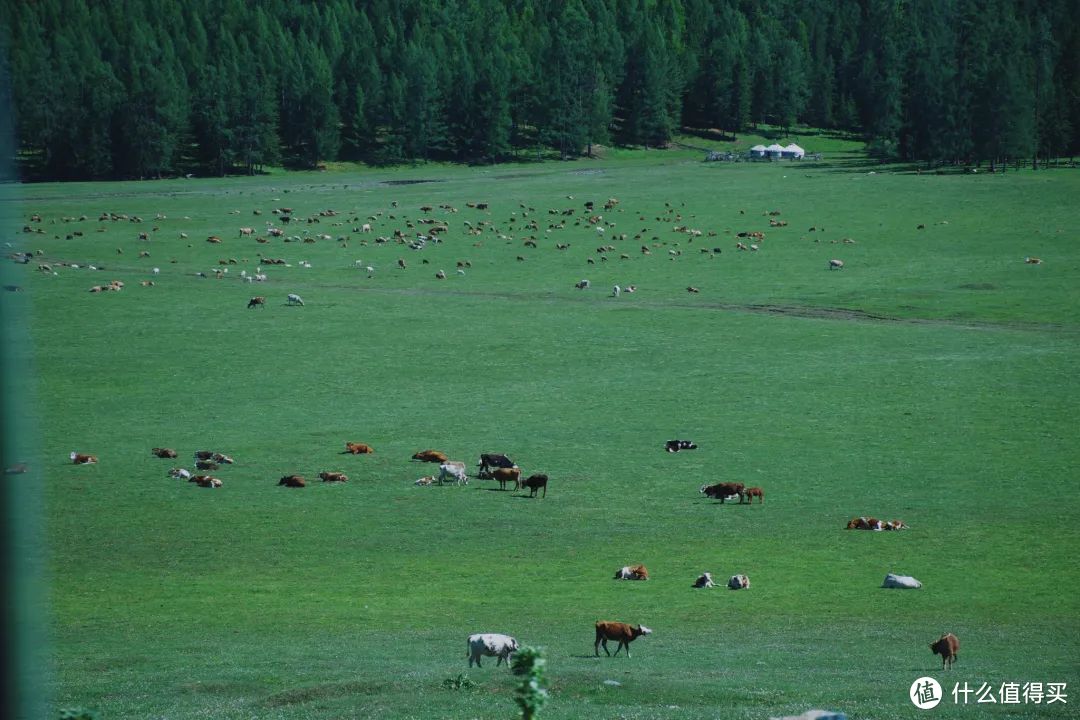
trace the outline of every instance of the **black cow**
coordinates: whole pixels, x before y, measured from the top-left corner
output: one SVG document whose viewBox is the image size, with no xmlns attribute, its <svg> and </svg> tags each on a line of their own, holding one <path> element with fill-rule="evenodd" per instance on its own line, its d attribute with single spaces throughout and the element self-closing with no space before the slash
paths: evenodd
<svg viewBox="0 0 1080 720">
<path fill-rule="evenodd" d="M 501 454 L 490 454 L 484 453 L 480 455 L 479 468 L 481 473 L 485 473 L 494 468 L 512 468 L 516 464 L 506 456 Z"/>
<path fill-rule="evenodd" d="M 692 441 L 684 440 L 677 440 L 668 440 L 665 446 L 666 452 L 673 453 L 683 450 L 697 449 L 697 446 Z"/>
<path fill-rule="evenodd" d="M 534 474 L 521 482 L 521 487 L 530 489 L 530 497 L 535 497 L 538 490 L 542 487 L 544 491 L 543 497 L 546 497 L 546 492 L 548 480 L 548 476 L 545 474 Z"/>
</svg>

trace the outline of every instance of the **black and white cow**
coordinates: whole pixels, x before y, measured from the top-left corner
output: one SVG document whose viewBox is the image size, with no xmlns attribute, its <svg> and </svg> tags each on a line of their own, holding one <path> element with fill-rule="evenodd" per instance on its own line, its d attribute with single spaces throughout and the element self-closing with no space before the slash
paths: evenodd
<svg viewBox="0 0 1080 720">
<path fill-rule="evenodd" d="M 495 468 L 510 468 L 515 467 L 515 463 L 505 455 L 490 453 L 482 453 L 480 457 L 479 466 L 480 473 L 486 473 Z"/>
</svg>

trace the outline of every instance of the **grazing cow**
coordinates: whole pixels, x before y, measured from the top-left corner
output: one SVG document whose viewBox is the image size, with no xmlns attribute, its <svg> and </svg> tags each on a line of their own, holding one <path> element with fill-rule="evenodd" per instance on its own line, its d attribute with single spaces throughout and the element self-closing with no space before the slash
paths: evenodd
<svg viewBox="0 0 1080 720">
<path fill-rule="evenodd" d="M 699 589 L 704 588 L 711 588 L 715 586 L 711 574 L 707 572 L 698 577 L 692 587 Z"/>
<path fill-rule="evenodd" d="M 539 489 L 542 487 L 544 491 L 543 495 L 546 499 L 546 491 L 549 477 L 545 474 L 535 474 L 520 482 L 520 487 L 523 489 L 528 488 L 530 491 L 530 497 L 535 497 Z"/>
<path fill-rule="evenodd" d="M 250 235 L 254 235 L 255 231 L 253 227 L 243 227 L 239 229 L 239 233 L 241 237 Z"/>
<path fill-rule="evenodd" d="M 584 279 L 574 284 L 576 289 L 586 289 L 590 287 L 590 280 Z"/>
<path fill-rule="evenodd" d="M 347 482 L 348 478 L 344 473 L 338 472 L 322 472 L 318 474 L 320 479 L 325 482 Z"/>
<path fill-rule="evenodd" d="M 201 487 L 208 488 L 218 488 L 222 486 L 222 482 L 220 479 L 209 476 L 201 475 L 197 475 L 190 479 L 190 481 L 194 482 Z"/>
<path fill-rule="evenodd" d="M 301 488 L 306 486 L 306 481 L 302 476 L 296 475 L 289 475 L 287 476 L 283 476 L 279 481 L 278 485 L 281 486 L 283 485 L 287 487 L 299 487 Z"/>
<path fill-rule="evenodd" d="M 759 500 L 759 504 L 762 504 L 764 499 L 764 491 L 759 487 L 753 487 L 751 488 L 747 488 L 744 492 L 748 502 L 752 504 L 753 497 L 757 497 Z"/>
<path fill-rule="evenodd" d="M 750 582 L 747 576 L 740 574 L 732 576 L 729 580 L 728 587 L 733 590 L 746 589 L 750 588 Z"/>
<path fill-rule="evenodd" d="M 693 286 L 689 286 L 688 285 L 687 290 L 689 293 L 696 294 L 700 292 L 699 289 Z"/>
<path fill-rule="evenodd" d="M 287 305 L 298 305 L 303 306 L 304 304 L 303 300 L 299 295 L 291 293 L 287 295 Z"/>
<path fill-rule="evenodd" d="M 265 307 L 266 303 L 266 298 L 263 296 L 257 296 L 250 299 L 247 307 L 250 309 L 254 307 L 261 306 Z"/>
<path fill-rule="evenodd" d="M 416 480 L 414 484 L 418 486 L 429 486 L 433 485 L 436 480 L 435 476 L 426 476 Z"/>
<path fill-rule="evenodd" d="M 70 458 L 74 464 L 94 464 L 98 462 L 97 458 L 93 455 L 78 453 L 74 451 L 70 453 Z"/>
<path fill-rule="evenodd" d="M 830 259 L 828 264 L 829 270 L 838 269 L 843 269 L 844 265 L 843 261 L 839 259 Z"/>
<path fill-rule="evenodd" d="M 932 653 L 941 655 L 943 664 L 943 671 L 950 668 L 957 658 L 959 647 L 959 641 L 957 637 L 951 633 L 943 633 L 937 641 L 929 645 Z"/>
<path fill-rule="evenodd" d="M 440 471 L 437 482 L 441 485 L 449 477 L 453 478 L 455 483 L 459 485 L 468 485 L 468 480 L 464 463 L 456 461 L 448 461 L 440 464 Z"/>
<path fill-rule="evenodd" d="M 697 445 L 691 441 L 685 440 L 668 440 L 665 445 L 666 452 L 673 453 L 681 451 L 679 450 L 697 449 Z"/>
<path fill-rule="evenodd" d="M 1043 261 L 1038 257 L 1029 256 L 1024 258 L 1024 262 L 1028 264 L 1042 264 Z"/>
<path fill-rule="evenodd" d="M 374 452 L 372 447 L 364 443 L 346 442 L 346 448 L 345 453 L 350 454 L 373 454 Z"/>
<path fill-rule="evenodd" d="M 494 468 L 511 468 L 517 466 L 512 460 L 505 455 L 492 453 L 482 453 L 478 464 L 480 472 L 487 472 Z"/>
<path fill-rule="evenodd" d="M 614 640 L 618 642 L 618 646 L 615 655 L 618 655 L 619 650 L 625 648 L 627 658 L 629 658 L 629 643 L 641 636 L 651 634 L 652 630 L 640 624 L 636 628 L 626 623 L 610 621 L 597 621 L 595 625 L 596 631 L 594 646 L 595 655 L 599 656 L 599 649 L 602 645 L 606 654 L 612 656 L 607 647 L 607 640 Z"/>
<path fill-rule="evenodd" d="M 447 462 L 448 458 L 446 454 L 436 450 L 429 450 L 431 449 L 417 452 L 412 457 L 412 459 L 424 462 L 433 462 L 443 463 Z"/>
<path fill-rule="evenodd" d="M 211 460 L 197 460 L 196 463 L 196 468 L 199 470 L 214 470 L 219 469 L 219 464 Z"/>
<path fill-rule="evenodd" d="M 169 470 L 168 473 L 169 476 L 176 479 L 181 479 L 190 480 L 192 476 L 190 472 L 184 468 L 174 467 Z"/>
<path fill-rule="evenodd" d="M 909 576 L 905 576 L 888 573 L 884 579 L 882 587 L 896 589 L 918 589 L 922 587 L 922 583 L 913 577 Z"/>
<path fill-rule="evenodd" d="M 168 448 L 153 448 L 151 453 L 155 456 L 159 458 L 177 458 L 178 456 L 176 451 L 172 449 Z"/>
<path fill-rule="evenodd" d="M 486 479 L 491 479 L 499 482 L 500 486 L 500 490 L 506 490 L 506 482 L 513 482 L 517 491 L 521 486 L 521 470 L 517 466 L 510 468 L 496 468 L 486 472 Z"/>
<path fill-rule="evenodd" d="M 705 485 L 701 487 L 700 492 L 708 497 L 720 500 L 722 505 L 728 497 L 738 495 L 741 503 L 744 501 L 744 491 L 745 485 L 742 483 L 725 482 L 711 485 Z"/>
<path fill-rule="evenodd" d="M 613 578 L 619 580 L 638 580 L 645 581 L 649 580 L 647 568 L 642 564 L 638 564 L 633 566 L 625 566 L 617 570 Z"/>
<path fill-rule="evenodd" d="M 510 656 L 520 648 L 519 643 L 512 637 L 507 635 L 491 633 L 469 635 L 467 646 L 467 655 L 470 669 L 475 661 L 476 667 L 482 667 L 481 657 L 485 656 L 498 658 L 496 667 L 505 661 L 510 668 Z"/>
</svg>

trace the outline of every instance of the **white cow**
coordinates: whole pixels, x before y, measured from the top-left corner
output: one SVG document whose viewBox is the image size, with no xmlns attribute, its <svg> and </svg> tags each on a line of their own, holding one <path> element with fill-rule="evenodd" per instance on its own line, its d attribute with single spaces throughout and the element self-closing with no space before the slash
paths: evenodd
<svg viewBox="0 0 1080 720">
<path fill-rule="evenodd" d="M 173 478 L 178 479 L 191 480 L 191 473 L 187 469 L 181 468 L 173 468 L 169 470 L 169 476 Z"/>
<path fill-rule="evenodd" d="M 497 666 L 505 660 L 508 667 L 510 666 L 510 656 L 521 647 L 515 639 L 509 635 L 490 633 L 470 635 L 468 639 L 468 648 L 469 668 L 475 662 L 478 667 L 482 667 L 481 662 L 481 656 L 498 657 Z"/>
<path fill-rule="evenodd" d="M 695 588 L 711 588 L 715 586 L 711 575 L 709 572 L 705 572 L 696 580 L 693 586 Z"/>
<path fill-rule="evenodd" d="M 449 461 L 440 465 L 440 471 L 437 482 L 441 485 L 448 477 L 452 477 L 457 485 L 467 485 L 468 483 L 465 464 L 463 462 Z"/>
<path fill-rule="evenodd" d="M 904 576 L 890 573 L 886 575 L 882 588 L 914 589 L 918 589 L 922 587 L 922 583 L 913 577 L 909 576 Z"/>
<path fill-rule="evenodd" d="M 621 289 L 619 285 L 614 285 L 613 288 L 612 293 L 613 297 L 619 297 L 621 292 Z"/>
<path fill-rule="evenodd" d="M 303 306 L 304 304 L 303 300 L 299 295 L 290 293 L 287 297 L 287 303 L 290 305 L 298 305 Z"/>
</svg>

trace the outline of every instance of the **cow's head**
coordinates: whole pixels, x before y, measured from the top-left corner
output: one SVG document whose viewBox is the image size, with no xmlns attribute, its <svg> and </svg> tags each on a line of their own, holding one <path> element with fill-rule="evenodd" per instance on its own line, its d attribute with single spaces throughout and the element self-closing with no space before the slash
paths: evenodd
<svg viewBox="0 0 1080 720">
<path fill-rule="evenodd" d="M 520 646 L 518 642 L 515 638 L 510 638 L 509 646 L 510 652 L 515 652 L 519 650 Z"/>
<path fill-rule="evenodd" d="M 647 635 L 652 633 L 653 631 L 649 628 L 643 625 L 639 625 L 639 635 Z"/>
</svg>

